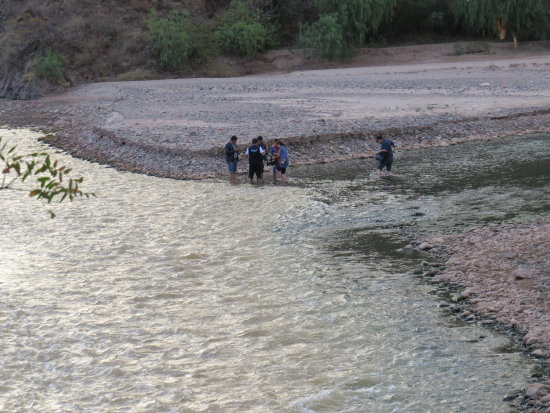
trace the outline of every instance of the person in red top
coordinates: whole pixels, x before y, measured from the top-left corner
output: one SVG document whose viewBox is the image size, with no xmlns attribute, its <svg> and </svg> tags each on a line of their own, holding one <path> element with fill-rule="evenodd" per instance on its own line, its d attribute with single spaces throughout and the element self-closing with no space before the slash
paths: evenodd
<svg viewBox="0 0 550 413">
<path fill-rule="evenodd" d="M 272 159 L 273 165 L 273 182 L 276 182 L 277 174 L 277 166 L 279 165 L 280 161 L 279 150 L 280 152 L 279 140 L 277 139 L 276 138 L 273 144 L 270 149 L 270 154 Z"/>
</svg>

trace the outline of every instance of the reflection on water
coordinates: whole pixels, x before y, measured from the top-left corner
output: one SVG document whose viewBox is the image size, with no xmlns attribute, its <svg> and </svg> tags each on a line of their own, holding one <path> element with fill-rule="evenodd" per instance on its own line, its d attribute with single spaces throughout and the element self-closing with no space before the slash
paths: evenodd
<svg viewBox="0 0 550 413">
<path fill-rule="evenodd" d="M 452 226 L 458 221 L 491 220 L 548 213 L 548 164 L 546 140 L 539 137 L 524 141 L 520 152 L 517 140 L 476 144 L 397 155 L 396 170 L 400 175 L 392 180 L 371 177 L 369 161 L 292 170 L 295 186 L 233 187 L 221 182 L 183 182 L 119 172 L 59 155 L 85 177 L 85 190 L 97 193 L 97 198 L 55 207 L 58 217 L 49 221 L 44 207 L 21 192 L 0 192 L 4 213 L 1 218 L 0 281 L 2 338 L 0 411 L 187 412 L 203 411 L 428 412 L 515 411 L 502 398 L 528 383 L 533 365 L 508 338 L 475 325 L 455 321 L 438 308 L 434 288 L 421 282 L 411 274 L 424 257 L 399 255 L 399 226 L 415 221 L 422 230 Z M 37 146 L 31 132 L 2 130 L 0 134 L 24 146 Z M 484 147 L 482 161 L 472 158 Z M 502 156 L 520 163 L 502 162 Z"/>
</svg>

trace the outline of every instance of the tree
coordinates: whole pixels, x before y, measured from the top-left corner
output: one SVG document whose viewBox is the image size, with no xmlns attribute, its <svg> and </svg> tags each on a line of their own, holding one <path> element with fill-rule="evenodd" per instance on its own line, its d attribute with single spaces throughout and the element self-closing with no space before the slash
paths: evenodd
<svg viewBox="0 0 550 413">
<path fill-rule="evenodd" d="M 92 193 L 85 193 L 80 190 L 79 186 L 83 181 L 83 177 L 73 178 L 68 177 L 72 169 L 59 164 L 57 160 L 52 160 L 50 156 L 47 152 L 36 152 L 25 154 L 18 154 L 15 146 L 8 147 L 7 143 L 2 144 L 2 138 L 0 138 L 0 161 L 4 164 L 1 171 L 2 179 L 0 183 L 0 190 L 14 189 L 13 184 L 17 181 L 24 182 L 28 180 L 33 182 L 31 189 L 29 191 L 29 196 L 38 199 L 45 199 L 49 204 L 54 199 L 62 202 L 65 200 L 73 201 L 76 197 L 88 197 L 96 195 Z M 50 218 L 55 218 L 55 213 L 49 209 Z"/>
<path fill-rule="evenodd" d="M 331 54 L 335 57 L 342 57 L 351 53 L 354 48 L 363 46 L 367 40 L 367 36 L 375 35 L 383 20 L 391 18 L 398 0 L 314 0 L 320 16 L 319 21 L 306 28 L 302 31 L 301 44 L 311 44 L 312 36 L 318 39 L 332 39 L 330 49 L 339 48 L 337 53 L 329 53 L 325 50 L 317 51 L 316 54 L 327 57 Z"/>
<path fill-rule="evenodd" d="M 518 38 L 528 34 L 535 29 L 537 19 L 545 10 L 543 0 L 454 0 L 451 9 L 459 24 L 462 24 L 468 32 L 472 34 L 485 36 L 491 34 L 498 34 L 501 40 L 505 40 L 508 30 L 512 33 L 513 42 L 516 47 Z"/>
<path fill-rule="evenodd" d="M 364 45 L 368 35 L 375 34 L 384 19 L 390 18 L 397 3 L 397 0 L 316 0 L 316 4 L 319 10 L 320 15 L 335 13 L 341 26 L 345 41 L 349 45 L 355 47 L 359 47 Z"/>
<path fill-rule="evenodd" d="M 322 15 L 319 20 L 309 26 L 305 26 L 304 30 L 301 34 L 300 41 L 300 45 L 304 50 L 306 55 L 311 55 L 323 60 L 332 60 L 338 58 L 342 58 L 350 54 L 351 51 L 344 41 L 344 37 L 342 31 L 342 27 L 338 22 L 336 15 Z"/>
<path fill-rule="evenodd" d="M 183 69 L 188 62 L 193 52 L 193 46 L 190 34 L 192 24 L 186 11 L 180 12 L 172 10 L 166 18 L 160 18 L 157 12 L 153 8 L 147 20 L 147 24 L 150 31 L 150 38 L 152 42 L 153 52 L 158 55 L 160 67 L 164 69 L 175 70 Z"/>
<path fill-rule="evenodd" d="M 244 57 L 251 57 L 256 55 L 270 46 L 274 38 L 271 34 L 271 28 L 267 25 L 261 22 L 260 10 L 254 4 L 251 0 L 232 0 L 228 8 L 219 14 L 216 19 L 217 24 L 217 28 L 214 34 L 216 40 L 221 50 L 228 53 L 232 53 Z"/>
</svg>

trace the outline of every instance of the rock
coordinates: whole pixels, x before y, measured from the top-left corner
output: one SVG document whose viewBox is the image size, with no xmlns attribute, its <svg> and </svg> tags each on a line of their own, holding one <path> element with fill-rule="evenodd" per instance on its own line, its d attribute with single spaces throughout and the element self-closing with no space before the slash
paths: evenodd
<svg viewBox="0 0 550 413">
<path fill-rule="evenodd" d="M 107 119 L 106 118 L 105 125 L 108 126 L 117 123 L 121 122 L 124 118 L 120 113 L 116 112 L 112 112 Z"/>
<path fill-rule="evenodd" d="M 518 267 L 513 273 L 513 274 L 516 280 L 520 280 L 533 277 L 535 275 L 535 271 L 532 269 L 522 266 Z"/>
<path fill-rule="evenodd" d="M 533 383 L 526 389 L 525 393 L 527 397 L 531 397 L 535 396 L 546 387 L 544 384 L 540 383 Z"/>
<path fill-rule="evenodd" d="M 458 301 L 464 300 L 470 297 L 472 293 L 472 291 L 471 289 L 467 289 L 463 291 L 462 291 L 458 297 Z"/>
<path fill-rule="evenodd" d="M 421 243 L 418 247 L 419 250 L 427 251 L 433 249 L 433 246 L 431 244 L 424 242 L 425 243 Z"/>
</svg>

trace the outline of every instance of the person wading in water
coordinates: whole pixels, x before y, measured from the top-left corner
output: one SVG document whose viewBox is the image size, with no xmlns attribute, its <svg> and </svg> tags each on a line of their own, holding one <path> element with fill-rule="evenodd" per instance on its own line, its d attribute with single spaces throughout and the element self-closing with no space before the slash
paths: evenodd
<svg viewBox="0 0 550 413">
<path fill-rule="evenodd" d="M 256 175 L 258 184 L 262 184 L 262 178 L 264 166 L 263 162 L 264 150 L 258 143 L 258 138 L 253 138 L 251 146 L 246 149 L 246 155 L 249 159 L 249 179 L 248 181 L 251 185 L 253 182 L 254 175 Z"/>
<path fill-rule="evenodd" d="M 229 180 L 231 184 L 236 184 L 236 177 L 238 161 L 238 156 L 239 150 L 236 145 L 237 137 L 233 135 L 230 140 L 225 146 L 225 150 L 226 162 L 228 166 L 229 176 Z"/>
<path fill-rule="evenodd" d="M 396 146 L 390 139 L 384 139 L 382 135 L 376 135 L 376 142 L 381 145 L 379 150 L 376 154 L 376 158 L 379 162 L 377 169 L 377 175 L 380 177 L 384 168 L 387 170 L 387 174 L 390 176 L 392 175 L 393 153 L 392 147 Z"/>
</svg>

